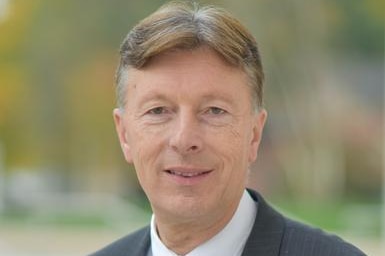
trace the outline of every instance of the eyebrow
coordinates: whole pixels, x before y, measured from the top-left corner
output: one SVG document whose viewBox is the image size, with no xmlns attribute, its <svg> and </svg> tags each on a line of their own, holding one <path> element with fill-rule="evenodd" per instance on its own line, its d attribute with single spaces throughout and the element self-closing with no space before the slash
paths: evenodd
<svg viewBox="0 0 385 256">
<path fill-rule="evenodd" d="M 202 98 L 204 101 L 219 100 L 223 101 L 227 103 L 234 103 L 234 100 L 229 96 L 222 93 L 220 93 L 213 95 L 211 94 L 203 95 Z"/>
<path fill-rule="evenodd" d="M 154 101 L 158 100 L 163 101 L 167 101 L 170 99 L 167 96 L 158 92 L 149 92 L 142 98 L 138 101 L 138 105 L 140 106 L 144 104 L 149 101 Z"/>
<path fill-rule="evenodd" d="M 161 93 L 156 91 L 152 91 L 143 96 L 143 98 L 138 101 L 138 106 L 142 106 L 144 104 L 149 101 L 169 101 L 174 97 L 169 97 L 171 96 L 166 93 Z M 202 101 L 207 102 L 211 101 L 216 100 L 222 101 L 228 104 L 233 104 L 236 102 L 230 97 L 232 96 L 228 95 L 219 92 L 215 94 L 211 93 L 206 93 L 201 96 Z"/>
</svg>

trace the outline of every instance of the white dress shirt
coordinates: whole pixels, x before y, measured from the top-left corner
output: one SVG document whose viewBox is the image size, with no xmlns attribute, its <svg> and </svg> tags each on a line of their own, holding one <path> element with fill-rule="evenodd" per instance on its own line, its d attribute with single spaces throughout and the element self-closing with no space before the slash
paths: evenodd
<svg viewBox="0 0 385 256">
<path fill-rule="evenodd" d="M 210 239 L 197 247 L 184 256 L 210 256 L 214 255 L 229 256 L 241 256 L 246 242 L 252 229 L 257 213 L 257 205 L 246 190 L 245 190 L 237 209 L 234 215 L 230 221 L 220 232 Z M 178 255 L 166 247 L 160 239 L 157 233 L 155 225 L 155 218 L 153 214 L 151 221 L 151 246 L 146 256 L 178 256 Z"/>
</svg>

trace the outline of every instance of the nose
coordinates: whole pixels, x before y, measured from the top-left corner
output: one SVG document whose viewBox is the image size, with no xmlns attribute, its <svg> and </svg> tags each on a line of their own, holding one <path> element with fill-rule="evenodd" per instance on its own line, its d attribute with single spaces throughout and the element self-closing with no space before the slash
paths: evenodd
<svg viewBox="0 0 385 256">
<path fill-rule="evenodd" d="M 202 136 L 202 132 L 200 128 L 199 121 L 196 116 L 192 113 L 185 113 L 188 111 L 180 111 L 178 117 L 175 121 L 174 125 L 171 131 L 171 135 L 169 143 L 171 148 L 175 151 L 183 155 L 191 154 L 200 152 L 202 150 L 203 146 Z"/>
</svg>

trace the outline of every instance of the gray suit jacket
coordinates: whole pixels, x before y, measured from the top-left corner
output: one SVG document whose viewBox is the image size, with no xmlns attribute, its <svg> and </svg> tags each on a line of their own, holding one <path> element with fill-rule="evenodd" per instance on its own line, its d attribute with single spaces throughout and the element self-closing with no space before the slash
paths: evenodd
<svg viewBox="0 0 385 256">
<path fill-rule="evenodd" d="M 267 204 L 263 198 L 256 191 L 248 190 L 253 199 L 258 203 L 258 211 L 255 222 L 250 235 L 246 243 L 242 256 L 361 256 L 365 255 L 364 253 L 352 245 L 333 235 L 328 234 L 320 230 L 289 219 L 280 214 Z M 90 256 L 146 256 L 151 244 L 150 239 L 150 227 L 148 226 L 111 244 L 99 251 Z M 219 255 L 206 255 L 209 256 L 221 256 Z"/>
</svg>

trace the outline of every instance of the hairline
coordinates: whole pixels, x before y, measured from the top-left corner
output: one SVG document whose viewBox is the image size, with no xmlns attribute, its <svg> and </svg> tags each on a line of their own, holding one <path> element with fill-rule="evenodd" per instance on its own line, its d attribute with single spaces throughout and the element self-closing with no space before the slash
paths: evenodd
<svg viewBox="0 0 385 256">
<path fill-rule="evenodd" d="M 116 74 L 116 90 L 117 100 L 116 104 L 118 109 L 123 112 L 124 112 L 127 102 L 127 90 L 129 86 L 129 76 L 130 70 L 139 70 L 143 69 L 145 65 L 151 61 L 149 61 L 142 66 L 142 67 L 138 68 L 131 65 L 119 65 Z M 235 65 L 229 62 L 223 58 L 226 63 L 237 69 L 243 73 L 246 77 L 247 82 L 244 86 L 248 86 L 250 99 L 253 112 L 257 113 L 264 108 L 262 102 L 259 102 L 258 97 L 253 89 L 253 80 L 250 74 L 248 74 L 247 69 L 241 65 Z M 164 52 L 175 50 L 186 51 L 189 49 L 171 48 Z M 211 47 L 207 47 L 211 50 L 216 52 L 219 57 L 224 57 L 216 51 Z M 202 45 L 190 50 L 195 50 L 201 47 L 205 47 Z M 155 58 L 162 53 L 152 57 Z"/>
<path fill-rule="evenodd" d="M 179 50 L 183 51 L 194 50 L 203 47 L 207 47 L 217 53 L 225 62 L 241 71 L 246 75 L 247 83 L 250 89 L 250 94 L 251 102 L 255 109 L 263 109 L 263 83 L 264 77 L 262 65 L 258 49 L 254 38 L 244 26 L 224 9 L 210 5 L 204 6 L 199 6 L 198 2 L 171 1 L 143 20 L 138 25 L 133 28 L 124 40 L 121 49 L 121 59 L 117 69 L 115 81 L 116 85 L 117 101 L 118 108 L 124 108 L 126 104 L 126 95 L 129 78 L 129 71 L 131 68 L 139 70 L 149 63 L 152 59 L 165 52 Z M 202 22 L 196 23 L 200 19 L 208 21 L 211 20 L 205 29 L 210 32 L 212 28 L 209 27 L 221 19 L 225 20 L 224 28 L 219 28 L 219 31 L 224 32 L 220 29 L 230 29 L 223 33 L 229 33 L 239 41 L 231 41 L 230 45 L 223 45 L 216 39 L 209 36 L 203 32 L 194 31 L 191 35 L 193 37 L 183 40 L 183 33 L 178 36 L 175 41 L 167 41 L 167 38 L 154 48 L 149 45 L 145 46 L 142 57 L 140 54 L 129 57 L 125 56 L 127 48 L 133 50 L 129 44 L 123 49 L 128 40 L 133 40 L 135 46 L 135 40 L 140 40 L 140 36 L 137 35 L 137 28 L 145 27 L 153 22 L 150 17 L 154 17 L 161 15 L 165 10 L 166 18 L 169 12 L 169 7 L 174 11 L 186 12 L 179 15 L 183 18 L 189 17 L 195 21 L 189 25 L 195 25 L 200 24 L 198 30 L 203 23 Z M 239 46 L 244 50 L 248 52 L 247 56 L 238 55 L 246 53 L 234 52 L 228 47 Z M 235 26 L 234 30 L 225 26 Z M 214 37 L 218 35 L 214 31 Z M 169 36 L 170 31 L 165 34 Z M 185 30 L 181 29 L 181 33 Z M 238 45 L 239 43 L 243 46 Z"/>
</svg>

